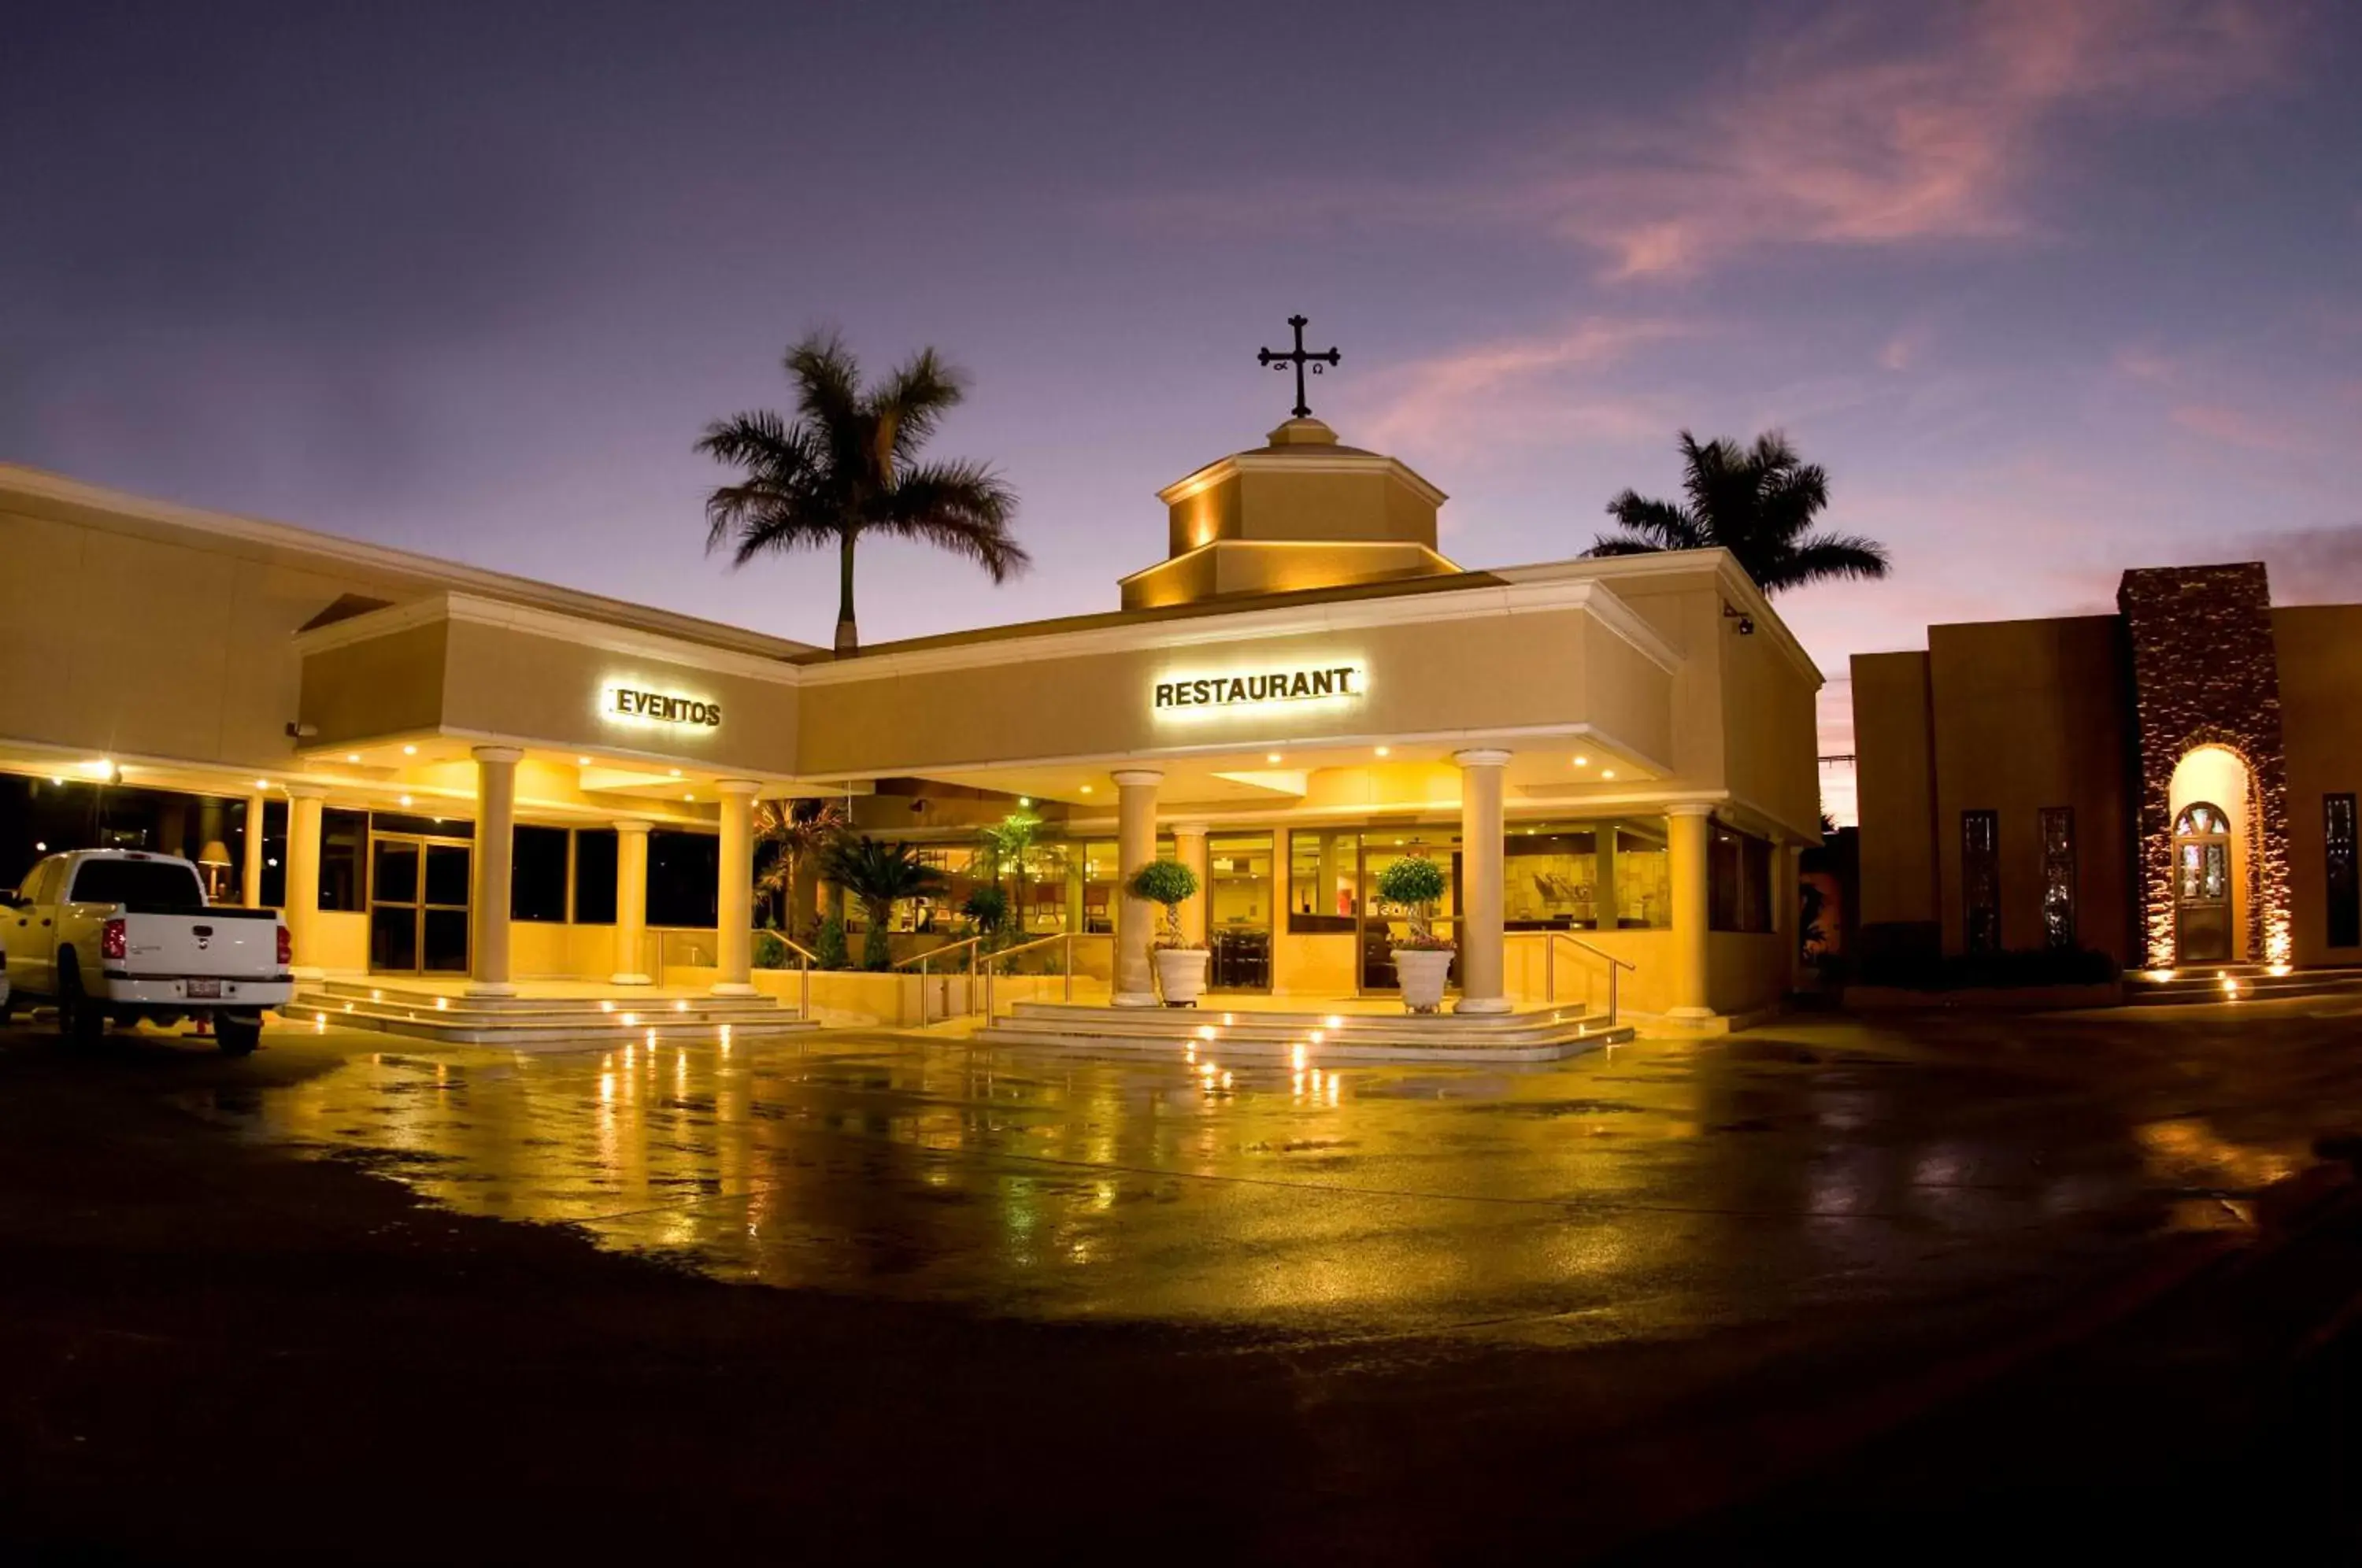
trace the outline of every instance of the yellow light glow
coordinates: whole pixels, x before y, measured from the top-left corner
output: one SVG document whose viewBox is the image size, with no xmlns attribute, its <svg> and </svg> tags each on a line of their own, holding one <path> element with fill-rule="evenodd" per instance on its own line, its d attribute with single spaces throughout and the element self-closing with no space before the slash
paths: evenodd
<svg viewBox="0 0 2362 1568">
<path fill-rule="evenodd" d="M 1018 800 L 1019 806 L 1022 809 L 1030 809 L 1032 803 L 1032 799 L 1029 796 L 1020 796 Z"/>
<path fill-rule="evenodd" d="M 382 1001 L 384 993 L 379 989 L 372 989 L 370 993 L 370 1000 L 375 1001 Z"/>
<path fill-rule="evenodd" d="M 2291 966 L 2285 963 L 2276 963 L 2268 966 L 2268 974 L 2276 977 L 2286 976 L 2291 972 Z"/>
<path fill-rule="evenodd" d="M 346 760 L 348 764 L 359 764 L 362 759 L 361 754 L 355 752 L 347 754 Z"/>
<path fill-rule="evenodd" d="M 398 802 L 401 806 L 407 808 L 413 805 L 413 797 L 407 794 L 399 796 Z"/>
<path fill-rule="evenodd" d="M 1266 762 L 1272 764 L 1279 764 L 1283 759 L 1282 754 L 1277 752 L 1266 753 Z"/>
<path fill-rule="evenodd" d="M 80 765 L 82 771 L 86 775 L 101 780 L 110 779 L 116 776 L 116 766 L 110 759 L 99 758 L 86 761 Z"/>
<path fill-rule="evenodd" d="M 1212 1025 L 1201 1025 L 1195 1031 L 1197 1039 L 1204 1041 L 1211 1041 L 1215 1036 L 1216 1032 Z"/>
<path fill-rule="evenodd" d="M 669 777 L 677 778 L 683 777 L 682 770 L 677 767 L 669 770 Z"/>
<path fill-rule="evenodd" d="M 270 787 L 270 782 L 267 778 L 257 778 L 254 782 L 254 787 L 258 790 L 267 790 Z"/>
<path fill-rule="evenodd" d="M 1299 1043 L 1291 1049 L 1291 1064 L 1295 1068 L 1301 1069 L 1306 1066 L 1308 1055 L 1307 1047 Z"/>
<path fill-rule="evenodd" d="M 1094 787 L 1087 783 L 1080 786 L 1080 793 L 1088 795 L 1094 792 Z"/>
<path fill-rule="evenodd" d="M 1601 769 L 1600 778 L 1606 780 L 1613 780 L 1617 776 L 1615 770 L 1611 769 Z"/>
<path fill-rule="evenodd" d="M 684 793 L 682 798 L 685 802 L 693 802 L 695 799 L 694 793 Z"/>
<path fill-rule="evenodd" d="M 407 744 L 402 748 L 404 756 L 416 756 L 418 748 L 414 744 Z"/>
<path fill-rule="evenodd" d="M 1384 745 L 1374 747 L 1374 755 L 1380 757 L 1385 757 L 1390 756 L 1390 747 Z"/>
<path fill-rule="evenodd" d="M 1588 756 L 1584 755 L 1578 755 L 1573 758 L 1573 765 L 1576 767 L 1587 767 L 1590 763 Z"/>
<path fill-rule="evenodd" d="M 578 756 L 577 760 L 578 766 L 589 766 L 592 759 L 587 756 Z"/>
<path fill-rule="evenodd" d="M 622 1026 L 628 1028 L 636 1026 L 636 1013 L 626 1012 L 621 1015 L 620 1021 Z"/>
<path fill-rule="evenodd" d="M 675 1007 L 675 1011 L 686 1013 L 689 1010 L 689 1002 L 685 999 L 676 1000 Z"/>
<path fill-rule="evenodd" d="M 448 1010 L 449 1002 L 447 997 L 438 996 L 436 999 L 436 1006 L 437 1010 Z"/>
<path fill-rule="evenodd" d="M 1327 1029 L 1334 1030 L 1341 1027 L 1343 1021 L 1341 1015 L 1332 1015 L 1327 1016 L 1324 1021 Z"/>
</svg>

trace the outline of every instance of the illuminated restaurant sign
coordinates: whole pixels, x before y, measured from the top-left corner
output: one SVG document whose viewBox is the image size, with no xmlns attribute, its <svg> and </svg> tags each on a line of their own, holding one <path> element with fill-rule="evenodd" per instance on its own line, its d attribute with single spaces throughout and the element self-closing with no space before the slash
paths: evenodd
<svg viewBox="0 0 2362 1568">
<path fill-rule="evenodd" d="M 1160 681 L 1153 687 L 1153 706 L 1158 712 L 1250 708 L 1311 702 L 1336 702 L 1363 696 L 1365 672 L 1359 665 L 1342 664 L 1318 668 L 1286 668 Z"/>
<path fill-rule="evenodd" d="M 722 708 L 717 702 L 624 685 L 610 685 L 602 691 L 602 714 L 612 721 L 649 724 L 717 728 L 722 724 Z"/>
</svg>

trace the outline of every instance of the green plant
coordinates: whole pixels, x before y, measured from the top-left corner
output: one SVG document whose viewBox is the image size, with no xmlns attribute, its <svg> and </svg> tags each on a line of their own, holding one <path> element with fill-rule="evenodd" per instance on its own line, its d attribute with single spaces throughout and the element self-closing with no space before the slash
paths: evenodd
<svg viewBox="0 0 2362 1568">
<path fill-rule="evenodd" d="M 1014 894 L 1007 908 L 1021 911 L 1025 902 L 1026 878 L 1024 858 L 1043 826 L 1043 818 L 1022 808 L 978 830 L 978 846 L 993 888 L 999 888 L 1004 863 L 1014 871 Z"/>
<path fill-rule="evenodd" d="M 858 651 L 854 594 L 855 549 L 859 539 L 870 534 L 919 540 L 977 561 L 997 584 L 1029 567 L 1031 559 L 1009 532 L 1017 500 L 1010 487 L 983 465 L 968 461 L 919 462 L 920 450 L 965 393 L 964 377 L 928 348 L 865 391 L 855 359 L 833 334 L 813 334 L 789 349 L 784 365 L 797 390 L 797 416 L 792 425 L 771 410 L 743 413 L 710 425 L 695 449 L 744 471 L 742 481 L 715 488 L 706 502 L 709 552 L 729 545 L 734 569 L 764 554 L 833 547 L 839 555 L 840 605 L 834 646 L 841 657 Z"/>
<path fill-rule="evenodd" d="M 789 951 L 785 942 L 774 933 L 762 932 L 756 934 L 753 946 L 752 964 L 754 967 L 771 970 L 789 968 Z"/>
<path fill-rule="evenodd" d="M 1449 939 L 1436 936 L 1431 930 L 1432 909 L 1448 891 L 1448 880 L 1442 868 L 1434 862 L 1418 856 L 1407 856 L 1392 862 L 1380 876 L 1376 892 L 1381 900 L 1400 910 L 1411 931 L 1399 946 L 1414 950 L 1451 950 L 1454 945 Z"/>
<path fill-rule="evenodd" d="M 1201 945 L 1185 940 L 1179 923 L 1179 906 L 1196 894 L 1200 884 L 1191 868 L 1176 861 L 1159 859 L 1151 861 L 1140 867 L 1129 880 L 1125 888 L 1130 896 L 1159 903 L 1164 909 L 1164 930 L 1156 945 L 1169 949 L 1193 948 Z"/>
<path fill-rule="evenodd" d="M 807 893 L 809 877 L 826 844 L 847 831 L 849 824 L 844 811 L 832 801 L 811 799 L 757 802 L 755 811 L 755 834 L 757 846 L 767 845 L 777 851 L 770 864 L 756 879 L 756 889 L 759 896 L 785 896 L 787 935 L 800 939 L 809 927 L 811 912 Z"/>
<path fill-rule="evenodd" d="M 881 970 L 890 966 L 889 928 L 895 902 L 932 894 L 942 887 L 942 874 L 921 859 L 917 848 L 906 842 L 888 842 L 864 836 L 843 835 L 830 843 L 822 852 L 823 873 L 862 902 L 867 920 L 861 963 L 864 969 Z"/>
<path fill-rule="evenodd" d="M 1724 438 L 1701 444 L 1686 430 L 1680 434 L 1687 505 L 1644 498 L 1628 488 L 1608 503 L 1607 511 L 1623 531 L 1599 536 L 1585 554 L 1595 557 L 1713 547 L 1727 548 L 1765 594 L 1829 578 L 1879 579 L 1886 576 L 1890 563 L 1884 547 L 1866 537 L 1805 532 L 1829 502 L 1826 472 L 1816 465 L 1805 465 L 1781 433 L 1761 434 L 1749 447 Z"/>
<path fill-rule="evenodd" d="M 817 927 L 814 949 L 817 967 L 824 970 L 840 971 L 851 967 L 844 922 L 833 915 L 822 920 Z"/>
<path fill-rule="evenodd" d="M 964 902 L 961 911 L 979 933 L 988 937 L 998 934 L 1007 922 L 1010 907 L 1009 896 L 998 887 L 985 886 L 974 889 Z"/>
</svg>

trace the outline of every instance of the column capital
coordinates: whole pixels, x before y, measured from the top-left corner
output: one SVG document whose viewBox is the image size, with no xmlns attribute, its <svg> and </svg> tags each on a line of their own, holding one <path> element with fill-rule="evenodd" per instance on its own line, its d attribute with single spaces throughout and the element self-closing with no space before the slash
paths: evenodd
<svg viewBox="0 0 2362 1568">
<path fill-rule="evenodd" d="M 1203 822 L 1180 822 L 1167 824 L 1167 830 L 1175 836 L 1204 836 L 1209 832 L 1209 825 Z"/>
<path fill-rule="evenodd" d="M 652 820 L 625 818 L 613 821 L 611 825 L 614 832 L 628 834 L 646 834 L 651 831 L 653 824 Z"/>
<path fill-rule="evenodd" d="M 743 796 L 751 798 L 758 794 L 763 787 L 759 781 L 741 778 L 722 778 L 715 781 L 716 790 L 724 796 Z"/>
<path fill-rule="evenodd" d="M 522 761 L 525 754 L 523 748 L 508 745 L 486 745 L 472 747 L 472 756 L 479 763 L 513 765 Z"/>
<path fill-rule="evenodd" d="M 1715 802 L 1682 801 L 1668 804 L 1665 809 L 1667 815 L 1674 817 L 1711 817 L 1716 809 Z"/>
<path fill-rule="evenodd" d="M 281 786 L 288 797 L 296 800 L 324 800 L 331 793 L 330 785 L 300 781 L 287 781 Z"/>
<path fill-rule="evenodd" d="M 1110 776 L 1113 781 L 1120 787 L 1152 787 L 1161 782 L 1164 776 L 1162 770 L 1151 768 L 1130 768 L 1113 771 Z"/>
<path fill-rule="evenodd" d="M 1509 750 L 1496 748 L 1470 748 L 1451 752 L 1451 761 L 1462 767 L 1504 767 L 1512 759 L 1513 755 Z"/>
</svg>

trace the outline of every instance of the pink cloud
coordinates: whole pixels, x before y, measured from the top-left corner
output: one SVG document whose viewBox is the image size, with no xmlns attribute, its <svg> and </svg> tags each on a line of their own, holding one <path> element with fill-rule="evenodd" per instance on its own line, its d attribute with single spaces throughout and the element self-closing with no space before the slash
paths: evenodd
<svg viewBox="0 0 2362 1568">
<path fill-rule="evenodd" d="M 1597 375 L 1644 347 L 1695 330 L 1666 320 L 1592 317 L 1543 334 L 1502 338 L 1391 367 L 1367 381 L 1359 396 L 1366 411 L 1353 422 L 1352 437 L 1385 450 L 1458 453 L 1515 441 L 1581 436 L 1612 439 L 1659 437 L 1674 422 L 1656 399 L 1607 387 Z"/>
<path fill-rule="evenodd" d="M 2042 135 L 2062 113 L 2092 108 L 2157 114 L 2198 108 L 2274 80 L 2288 58 L 2286 13 L 2233 0 L 1987 0 L 1934 36 L 1894 48 L 1870 39 L 1879 15 L 1851 8 L 1757 55 L 1736 85 L 1661 130 L 1650 128 L 1609 140 L 1595 162 L 1554 182 L 1540 198 L 1557 232 L 1603 251 L 1609 280 L 1689 275 L 1734 252 L 1766 244 L 1887 245 L 1924 240 L 2008 237 L 2032 230 L 2022 193 L 2039 163 Z"/>
<path fill-rule="evenodd" d="M 2167 416 L 2176 426 L 2215 441 L 2256 451 L 2277 453 L 2297 453 L 2313 450 L 2312 443 L 2287 426 L 2228 405 L 2214 403 L 2191 403 L 2174 406 Z"/>
</svg>

